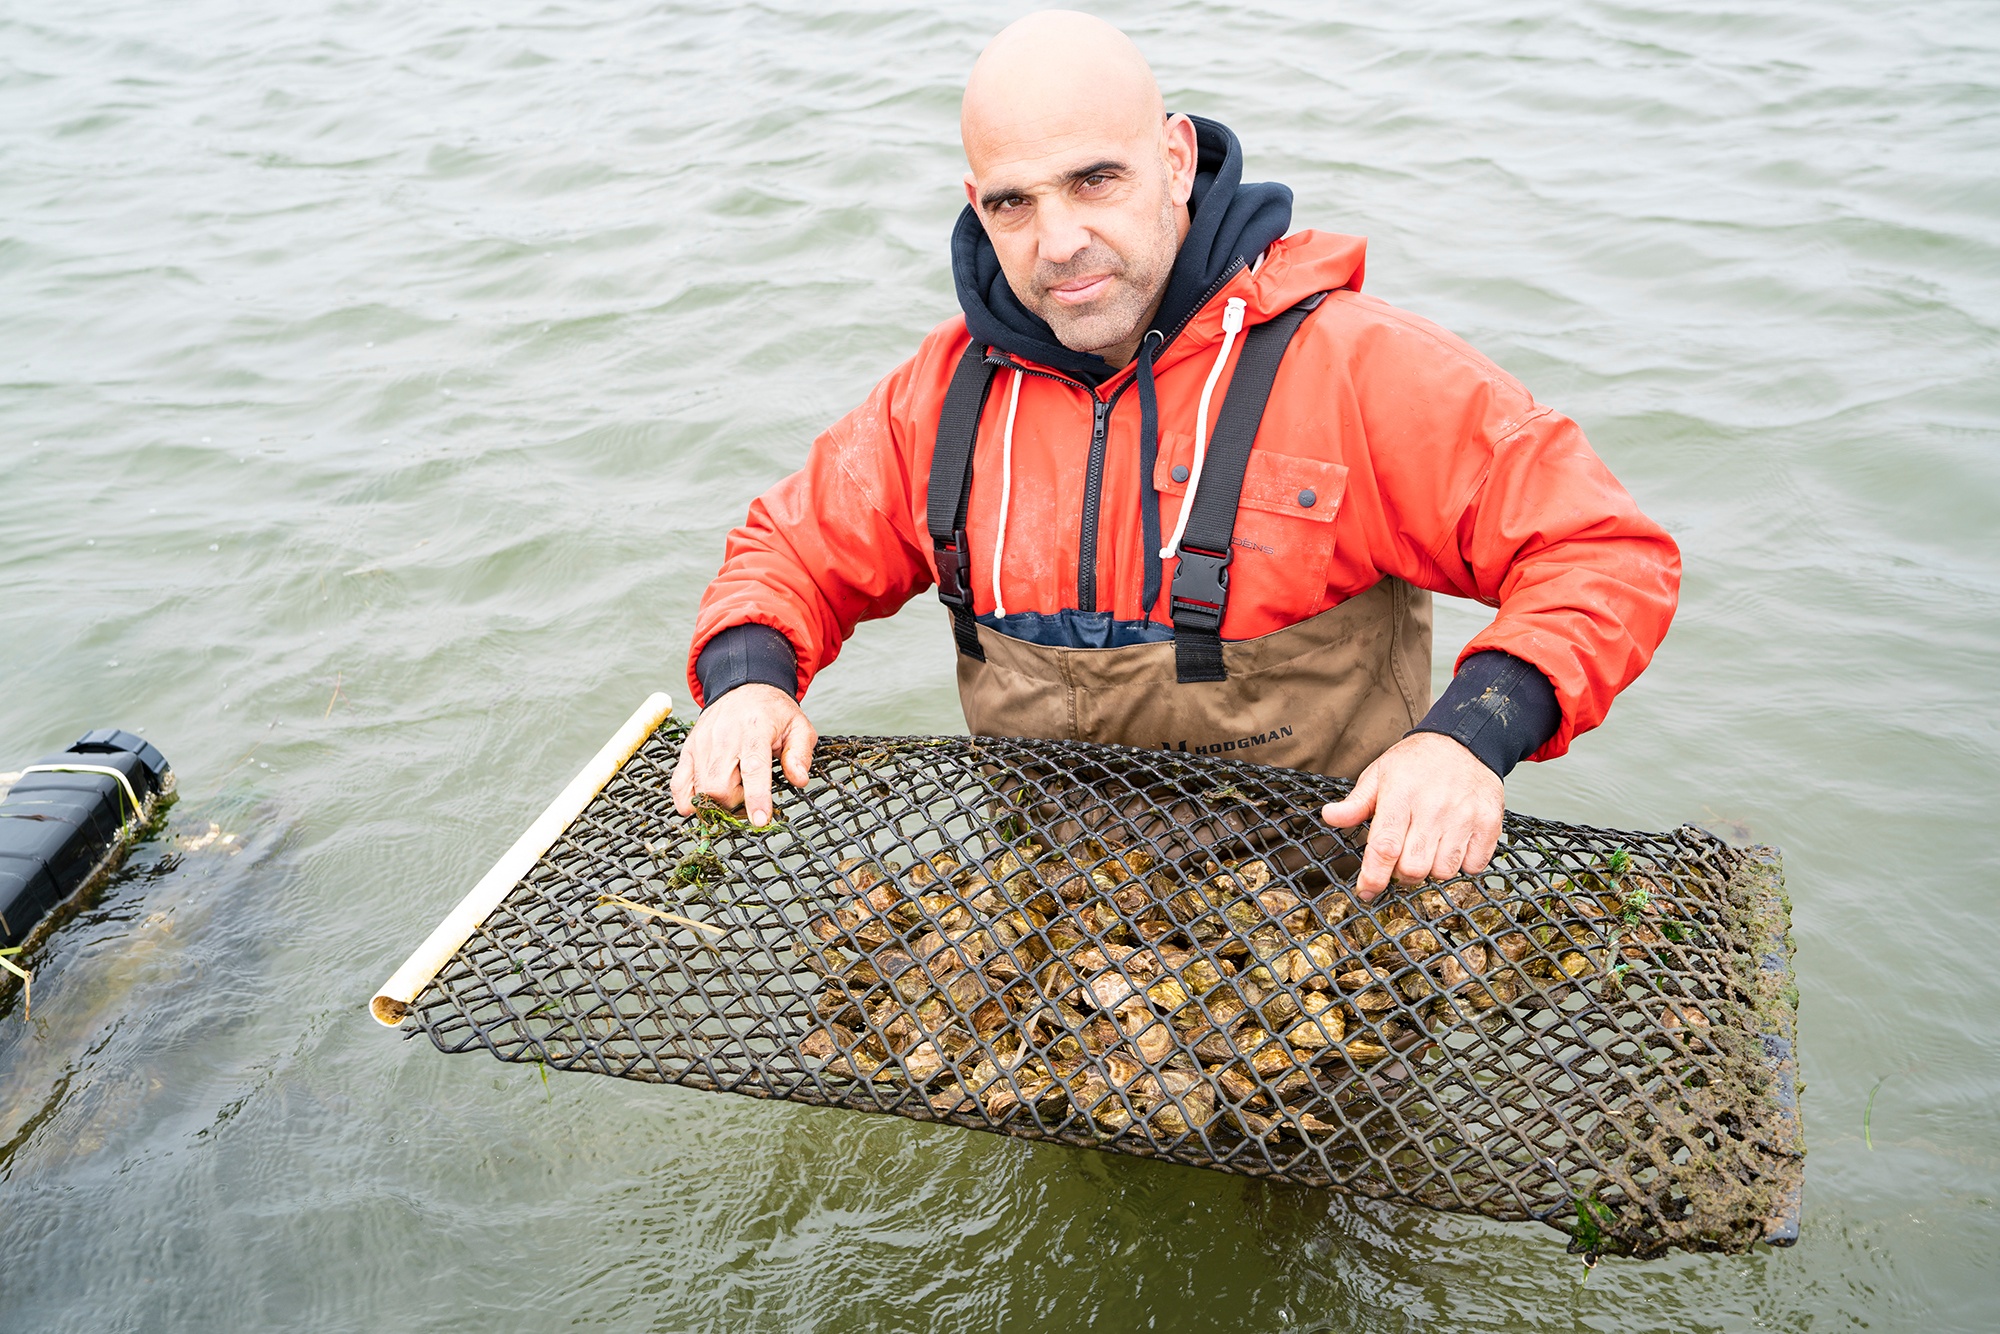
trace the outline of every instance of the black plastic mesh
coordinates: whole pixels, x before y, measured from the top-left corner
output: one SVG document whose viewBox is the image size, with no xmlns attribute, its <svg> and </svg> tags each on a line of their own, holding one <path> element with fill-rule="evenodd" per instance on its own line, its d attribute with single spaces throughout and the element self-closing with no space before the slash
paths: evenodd
<svg viewBox="0 0 2000 1334">
<path fill-rule="evenodd" d="M 1564 1228 L 1577 1251 L 1654 1254 L 1672 1246 L 1735 1251 L 1795 1237 L 1804 1148 L 1796 1109 L 1789 937 L 1775 854 L 1732 849 L 1693 827 L 1665 834 L 1607 832 L 1511 815 L 1489 871 L 1359 902 L 1349 892 L 1367 830 L 1336 833 L 1316 815 L 1347 783 L 1214 757 L 1060 742 L 951 738 L 827 738 L 803 792 L 781 787 L 777 822 L 755 831 L 718 809 L 679 818 L 667 787 L 684 731 L 670 722 L 640 750 L 422 993 L 408 1018 L 446 1052 L 484 1048 L 505 1060 L 931 1120 Z"/>
</svg>

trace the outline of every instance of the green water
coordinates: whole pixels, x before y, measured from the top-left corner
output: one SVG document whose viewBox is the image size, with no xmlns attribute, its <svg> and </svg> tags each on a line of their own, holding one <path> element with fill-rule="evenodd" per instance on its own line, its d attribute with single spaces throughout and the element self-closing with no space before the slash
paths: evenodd
<svg viewBox="0 0 2000 1334">
<path fill-rule="evenodd" d="M 1257 177 L 1293 185 L 1297 223 L 1370 236 L 1369 290 L 1454 327 L 1574 417 L 1688 557 L 1682 614 L 1653 667 L 1570 757 L 1509 781 L 1518 809 L 1628 828 L 1728 822 L 1785 849 L 1796 918 L 1809 1161 L 1803 1238 L 1792 1251 L 1581 1268 L 1547 1229 L 1484 1223 L 935 1127 L 519 1068 L 396 1040 L 363 1012 L 376 985 L 651 688 L 686 696 L 681 667 L 695 603 L 744 504 L 953 307 L 944 241 L 958 205 L 957 86 L 983 39 L 1021 6 L 434 4 L 79 3 L 0 7 L 0 769 L 108 723 L 144 729 L 180 771 L 183 796 L 162 839 L 37 957 L 34 1015 L 0 1014 L 0 1327 L 9 1330 L 1428 1330 L 1989 1329 L 2000 1325 L 2000 982 L 1994 977 L 2000 732 L 2000 11 L 1980 2 L 1604 4 L 1106 5 L 1153 57 L 1172 105 L 1231 123 Z M 807 701 L 826 732 L 957 729 L 949 637 L 929 602 L 863 631 Z M 1441 611 L 1441 663 L 1481 620 L 1460 605 Z M 215 821 L 241 845 L 178 849 Z"/>
</svg>

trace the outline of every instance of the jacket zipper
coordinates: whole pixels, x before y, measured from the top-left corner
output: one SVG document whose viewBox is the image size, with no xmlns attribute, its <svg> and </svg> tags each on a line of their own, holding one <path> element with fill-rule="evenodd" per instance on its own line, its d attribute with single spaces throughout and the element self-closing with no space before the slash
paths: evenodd
<svg viewBox="0 0 2000 1334">
<path fill-rule="evenodd" d="M 1224 271 L 1175 327 L 1172 331 L 1166 334 L 1160 350 L 1155 359 L 1164 352 L 1196 317 L 1245 265 L 1239 255 L 1226 267 Z"/>
<path fill-rule="evenodd" d="M 1096 576 L 1098 528 L 1100 516 L 1102 483 L 1111 401 L 1093 396 L 1093 422 L 1084 491 L 1079 543 L 1077 603 L 1079 611 L 1096 612 Z"/>
<path fill-rule="evenodd" d="M 1079 611 L 1092 612 L 1096 611 L 1096 548 L 1101 502 L 1102 480 L 1110 412 L 1117 399 L 1132 382 L 1129 378 L 1107 399 L 1100 397 L 1097 391 L 1077 380 L 1025 366 L 1009 354 L 987 357 L 992 363 L 1023 374 L 1049 380 L 1075 389 L 1089 396 L 1093 405 L 1093 424 L 1087 461 L 1084 498 L 1080 524 L 1077 602 Z"/>
</svg>

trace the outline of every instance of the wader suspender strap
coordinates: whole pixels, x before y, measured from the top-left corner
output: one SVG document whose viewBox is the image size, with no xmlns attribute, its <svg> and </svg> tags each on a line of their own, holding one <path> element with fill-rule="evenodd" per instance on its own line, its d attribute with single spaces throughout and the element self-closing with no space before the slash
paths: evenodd
<svg viewBox="0 0 2000 1334">
<path fill-rule="evenodd" d="M 939 418 L 930 474 L 926 517 L 937 569 L 939 598 L 951 611 L 954 638 L 959 651 L 976 660 L 985 661 L 976 631 L 970 551 L 966 530 L 973 455 L 980 421 L 996 368 L 985 360 L 985 347 L 974 340 L 965 351 L 949 384 Z"/>
<path fill-rule="evenodd" d="M 1226 605 L 1233 530 L 1250 453 L 1280 363 L 1294 333 L 1326 294 L 1316 294 L 1264 324 L 1249 329 L 1204 459 L 1198 490 L 1181 542 L 1170 595 L 1178 683 L 1226 681 L 1219 629 Z"/>
</svg>

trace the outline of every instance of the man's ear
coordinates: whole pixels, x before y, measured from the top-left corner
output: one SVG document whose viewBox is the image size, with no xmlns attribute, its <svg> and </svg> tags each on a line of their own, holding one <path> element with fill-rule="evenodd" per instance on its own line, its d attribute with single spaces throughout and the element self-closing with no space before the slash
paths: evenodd
<svg viewBox="0 0 2000 1334">
<path fill-rule="evenodd" d="M 1163 129 L 1164 149 L 1170 176 L 1170 196 L 1177 205 L 1185 205 L 1191 197 L 1198 161 L 1198 150 L 1195 128 L 1187 115 L 1176 113 L 1168 118 Z"/>
<path fill-rule="evenodd" d="M 963 178 L 964 185 L 967 202 L 977 214 L 978 208 L 978 197 L 977 184 L 973 175 L 968 172 Z"/>
</svg>

